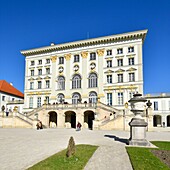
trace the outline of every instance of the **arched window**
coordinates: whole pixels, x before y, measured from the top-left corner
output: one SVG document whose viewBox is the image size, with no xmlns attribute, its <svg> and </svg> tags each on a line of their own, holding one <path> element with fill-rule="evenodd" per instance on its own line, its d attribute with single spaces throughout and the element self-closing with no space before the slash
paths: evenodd
<svg viewBox="0 0 170 170">
<path fill-rule="evenodd" d="M 59 103 L 63 103 L 65 98 L 64 94 L 60 93 L 59 93 L 57 97 L 57 99 Z"/>
<path fill-rule="evenodd" d="M 60 90 L 64 90 L 65 88 L 65 78 L 63 76 L 59 76 L 58 79 L 58 85 L 57 89 Z"/>
<path fill-rule="evenodd" d="M 78 93 L 73 93 L 72 98 L 72 104 L 77 104 L 81 99 L 81 95 Z"/>
<path fill-rule="evenodd" d="M 81 76 L 76 74 L 76 75 L 73 76 L 72 81 L 72 89 L 82 88 L 81 87 Z"/>
<path fill-rule="evenodd" d="M 97 103 L 97 93 L 95 92 L 90 92 L 89 95 L 89 103 Z"/>
<path fill-rule="evenodd" d="M 89 76 L 89 88 L 97 87 L 97 74 L 95 73 L 91 73 Z"/>
</svg>

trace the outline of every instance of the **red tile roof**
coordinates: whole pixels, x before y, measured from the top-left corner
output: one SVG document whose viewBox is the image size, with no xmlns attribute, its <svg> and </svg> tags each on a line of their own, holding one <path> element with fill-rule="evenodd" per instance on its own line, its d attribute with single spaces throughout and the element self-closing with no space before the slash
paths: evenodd
<svg viewBox="0 0 170 170">
<path fill-rule="evenodd" d="M 0 92 L 8 93 L 9 94 L 19 97 L 24 98 L 24 94 L 15 88 L 10 84 L 4 80 L 0 80 Z"/>
</svg>

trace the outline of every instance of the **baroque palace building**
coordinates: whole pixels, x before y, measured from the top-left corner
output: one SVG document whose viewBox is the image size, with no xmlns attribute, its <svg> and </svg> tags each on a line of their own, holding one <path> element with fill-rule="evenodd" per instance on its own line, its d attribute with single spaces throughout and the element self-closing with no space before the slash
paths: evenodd
<svg viewBox="0 0 170 170">
<path fill-rule="evenodd" d="M 143 31 L 138 31 L 115 35 L 113 35 L 97 38 L 61 44 L 57 44 L 51 43 L 51 46 L 50 46 L 20 51 L 26 57 L 25 78 L 25 85 L 24 98 L 25 102 L 24 109 L 26 112 L 39 107 L 44 103 L 44 99 L 48 103 L 61 103 L 63 102 L 75 104 L 79 102 L 95 103 L 98 100 L 103 103 L 118 109 L 123 108 L 125 103 L 132 97 L 135 92 L 143 93 L 143 63 L 142 59 L 143 53 L 142 46 L 148 30 L 141 30 Z"/>
<path fill-rule="evenodd" d="M 15 127 L 31 127 L 35 128 L 38 120 L 42 121 L 44 127 L 58 127 L 75 128 L 78 122 L 82 123 L 82 128 L 97 129 L 112 129 L 129 130 L 129 125 L 128 124 L 132 117 L 132 113 L 131 113 L 127 102 L 133 95 L 136 92 L 143 94 L 143 44 L 148 30 L 142 30 L 133 32 L 90 39 L 60 44 L 51 43 L 50 46 L 20 51 L 25 57 L 25 81 L 24 100 L 23 113 L 19 113 L 16 108 L 8 117 L 3 117 L 4 113 L 1 113 L 0 121 L 2 127 L 6 126 L 5 122 L 9 122 L 8 126 Z M 148 122 L 152 120 L 149 117 Z"/>
</svg>

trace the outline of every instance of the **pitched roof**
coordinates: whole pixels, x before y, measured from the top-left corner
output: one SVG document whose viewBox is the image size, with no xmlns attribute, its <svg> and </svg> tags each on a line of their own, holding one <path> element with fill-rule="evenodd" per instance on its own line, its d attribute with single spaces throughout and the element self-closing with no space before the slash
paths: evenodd
<svg viewBox="0 0 170 170">
<path fill-rule="evenodd" d="M 10 84 L 4 80 L 0 80 L 0 92 L 8 93 L 9 94 L 19 97 L 24 98 L 24 94 L 18 90 Z"/>
</svg>

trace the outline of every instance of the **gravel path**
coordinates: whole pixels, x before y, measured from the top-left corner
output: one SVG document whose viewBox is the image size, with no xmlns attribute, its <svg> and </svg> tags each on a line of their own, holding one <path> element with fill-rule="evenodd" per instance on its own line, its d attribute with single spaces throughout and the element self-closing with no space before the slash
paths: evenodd
<svg viewBox="0 0 170 170">
<path fill-rule="evenodd" d="M 76 144 L 87 144 L 96 145 L 100 146 L 87 164 L 85 169 L 93 169 L 97 170 L 121 169 L 121 170 L 132 169 L 130 163 L 128 156 L 125 149 L 125 143 L 129 136 L 129 132 L 119 131 L 97 131 L 83 130 L 78 132 L 73 129 L 44 129 L 39 131 L 31 129 L 2 129 L 1 127 L 0 132 L 0 170 L 23 170 L 59 151 L 66 148 L 69 140 L 70 136 L 73 136 Z M 165 140 L 170 141 L 170 132 L 147 132 L 147 139 L 152 140 Z M 98 156 L 98 159 L 94 158 Z"/>
</svg>

